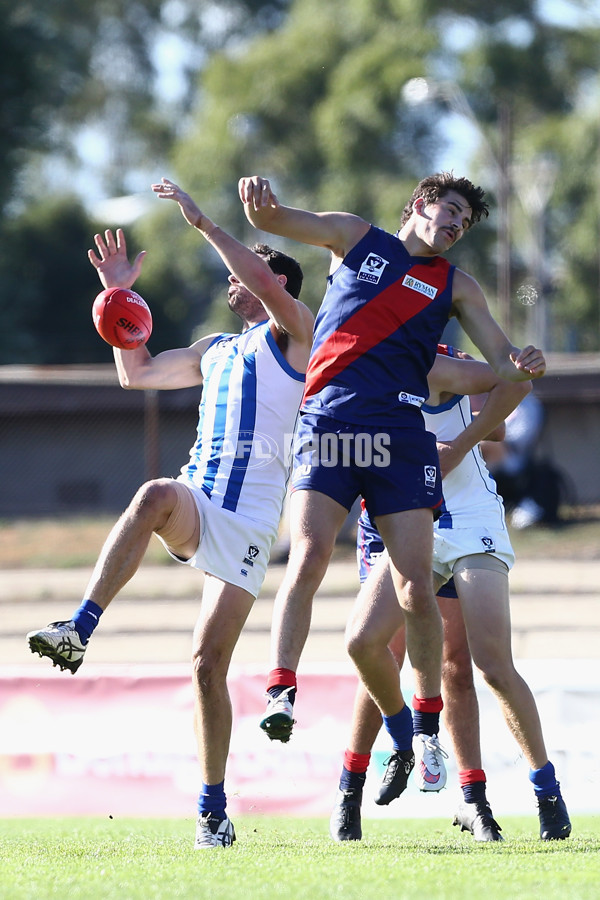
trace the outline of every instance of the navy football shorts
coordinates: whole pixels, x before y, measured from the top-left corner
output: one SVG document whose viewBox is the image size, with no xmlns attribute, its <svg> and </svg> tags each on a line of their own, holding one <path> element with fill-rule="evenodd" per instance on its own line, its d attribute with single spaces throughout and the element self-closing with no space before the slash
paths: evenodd
<svg viewBox="0 0 600 900">
<path fill-rule="evenodd" d="M 325 494 L 350 510 L 357 497 L 362 496 L 371 515 L 375 517 L 413 509 L 427 508 L 436 509 L 442 502 L 441 480 L 435 436 L 423 427 L 413 426 L 386 429 L 351 425 L 326 416 L 302 414 L 294 440 L 294 459 L 291 484 L 293 490 L 314 490 Z"/>
</svg>

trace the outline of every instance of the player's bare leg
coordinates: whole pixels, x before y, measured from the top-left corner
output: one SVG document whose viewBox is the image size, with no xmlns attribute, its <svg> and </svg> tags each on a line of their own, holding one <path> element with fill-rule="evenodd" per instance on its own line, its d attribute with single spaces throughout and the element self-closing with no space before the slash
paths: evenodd
<svg viewBox="0 0 600 900">
<path fill-rule="evenodd" d="M 291 544 L 290 554 L 285 574 L 274 602 L 271 637 L 271 670 L 267 681 L 268 705 L 260 726 L 271 740 L 288 741 L 294 724 L 293 707 L 296 685 L 296 671 L 309 631 L 312 613 L 313 598 L 326 572 L 338 533 L 348 514 L 348 510 L 321 492 L 310 490 L 299 490 L 292 493 L 290 500 Z"/>
<path fill-rule="evenodd" d="M 382 713 L 367 691 L 363 683 L 359 682 L 355 696 L 350 736 L 344 755 L 344 761 L 337 794 L 329 825 L 330 836 L 336 841 L 355 841 L 362 839 L 361 809 L 363 789 L 372 748 L 383 723 Z M 406 740 L 403 752 L 395 746 L 386 762 L 386 775 L 375 802 L 381 805 L 386 805 L 401 794 L 405 788 L 414 764 L 414 755 L 412 749 L 412 718 L 405 704 L 399 718 L 405 720 L 402 730 Z M 386 591 L 393 599 L 395 610 L 399 609 L 395 596 L 387 559 L 386 556 L 373 574 L 373 578 L 367 593 L 377 592 L 378 587 Z M 400 682 L 400 670 L 405 651 L 404 628 L 400 626 L 390 643 L 390 652 L 396 663 L 396 679 Z M 353 627 L 349 622 L 348 632 Z"/>
<path fill-rule="evenodd" d="M 457 770 L 482 769 L 480 740 L 479 707 L 473 677 L 472 662 L 465 628 L 458 599 L 438 597 L 438 605 L 442 616 L 444 632 L 444 641 L 442 665 L 442 691 L 444 703 L 443 716 L 445 726 L 451 738 Z"/>
<path fill-rule="evenodd" d="M 224 780 L 232 726 L 232 709 L 227 683 L 227 676 L 233 652 L 253 604 L 254 597 L 245 590 L 206 574 L 200 614 L 194 630 L 193 645 L 193 660 L 195 707 L 195 731 L 198 747 L 198 756 L 203 779 L 206 784 L 216 784 Z"/>
<path fill-rule="evenodd" d="M 143 484 L 106 539 L 80 605 L 68 620 L 53 622 L 42 629 L 30 632 L 27 637 L 31 651 L 47 657 L 62 670 L 68 669 L 74 674 L 82 664 L 88 642 L 102 615 L 112 600 L 136 572 L 144 556 L 153 532 L 162 533 L 165 529 L 171 534 L 173 552 L 185 559 L 192 556 L 198 544 L 200 532 L 200 521 L 195 502 L 184 486 L 177 484 L 171 479 L 159 479 Z M 187 511 L 184 522 L 181 516 L 174 516 L 183 526 L 170 527 L 170 517 L 181 501 L 182 492 Z"/>
<path fill-rule="evenodd" d="M 354 661 L 364 685 L 379 707 L 396 749 L 405 751 L 407 716 L 398 717 L 404 707 L 395 662 L 388 646 L 404 617 L 407 649 L 415 677 L 414 717 L 414 750 L 418 766 L 416 780 L 421 791 L 439 791 L 445 786 L 446 774 L 443 757 L 447 755 L 439 744 L 439 714 L 442 708 L 441 687 L 441 669 L 443 634 L 441 617 L 433 591 L 431 569 L 433 549 L 432 513 L 428 509 L 417 509 L 380 517 L 376 523 L 389 553 L 391 578 L 395 589 L 395 595 L 382 582 L 370 598 L 363 590 L 369 586 L 371 575 L 363 586 L 347 638 L 348 651 Z"/>
<path fill-rule="evenodd" d="M 508 579 L 504 574 L 484 569 L 470 569 L 458 573 L 455 577 L 473 660 L 499 701 L 504 718 L 532 769 L 542 768 L 548 760 L 537 707 L 531 690 L 515 668 L 512 655 Z"/>
<path fill-rule="evenodd" d="M 571 824 L 554 768 L 547 755 L 538 710 L 531 690 L 515 668 L 512 656 L 508 577 L 507 573 L 472 567 L 455 573 L 455 581 L 460 599 L 473 660 L 499 701 L 506 723 L 522 750 L 530 766 L 529 778 L 533 785 L 537 802 L 541 840 L 555 840 L 567 838 L 571 832 Z"/>
<path fill-rule="evenodd" d="M 406 631 L 406 646 L 409 659 L 414 672 L 416 693 L 420 697 L 434 697 L 439 695 L 441 690 L 441 670 L 443 631 L 440 613 L 434 594 L 431 574 L 433 550 L 433 526 L 431 509 L 416 509 L 377 518 L 376 523 L 388 552 L 391 564 L 390 569 L 398 600 L 404 612 Z"/>
<path fill-rule="evenodd" d="M 172 479 L 159 479 L 144 484 L 138 491 L 107 537 L 87 586 L 85 596 L 104 609 L 138 570 L 153 533 L 161 530 L 167 522 L 178 498 Z M 200 531 L 199 517 L 197 518 L 195 531 L 185 544 L 177 543 L 171 548 L 184 559 L 191 557 L 197 548 Z"/>
<path fill-rule="evenodd" d="M 389 647 L 391 640 L 404 623 L 404 617 L 394 590 L 389 568 L 389 561 L 385 555 L 378 561 L 361 587 L 346 628 L 346 648 L 356 667 L 365 689 L 375 702 L 382 715 L 393 716 L 405 706 L 400 687 L 397 663 Z"/>
<path fill-rule="evenodd" d="M 193 649 L 194 725 L 202 782 L 199 794 L 195 849 L 204 849 L 219 845 L 230 846 L 235 840 L 235 830 L 226 813 L 225 774 L 232 729 L 232 706 L 227 684 L 227 676 L 233 652 L 254 601 L 254 596 L 241 588 L 206 573 L 200 612 L 194 631 Z"/>
<path fill-rule="evenodd" d="M 444 723 L 450 735 L 463 796 L 452 823 L 461 827 L 461 831 L 469 831 L 477 842 L 497 842 L 502 840 L 501 829 L 494 817 L 486 795 L 486 777 L 482 766 L 479 719 L 479 707 L 473 679 L 473 667 L 460 605 L 458 599 L 438 596 L 438 602 L 444 625 L 444 647 L 442 673 L 442 690 L 444 702 Z"/>
<path fill-rule="evenodd" d="M 283 580 L 279 588 L 274 602 L 271 637 L 271 666 L 296 670 L 309 632 L 314 596 L 322 581 L 330 561 L 337 535 L 348 515 L 348 510 L 326 495 L 314 490 L 300 490 L 291 493 L 289 515 L 291 525 L 290 538 L 291 545 L 289 558 Z"/>
</svg>

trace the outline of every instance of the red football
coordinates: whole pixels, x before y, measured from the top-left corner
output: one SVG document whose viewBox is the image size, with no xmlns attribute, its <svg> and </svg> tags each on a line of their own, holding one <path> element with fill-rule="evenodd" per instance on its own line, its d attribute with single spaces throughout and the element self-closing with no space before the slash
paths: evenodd
<svg viewBox="0 0 600 900">
<path fill-rule="evenodd" d="M 112 287 L 104 290 L 97 295 L 93 304 L 92 313 L 93 322 L 100 336 L 108 343 L 114 347 L 126 350 L 135 348 L 145 343 L 150 337 L 152 330 L 152 317 L 150 309 L 144 299 L 133 290 L 116 287 Z"/>
</svg>

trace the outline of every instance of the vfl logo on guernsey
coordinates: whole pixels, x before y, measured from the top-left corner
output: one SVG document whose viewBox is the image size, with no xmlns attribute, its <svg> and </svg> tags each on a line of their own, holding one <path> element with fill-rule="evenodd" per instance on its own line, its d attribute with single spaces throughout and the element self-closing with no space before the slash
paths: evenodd
<svg viewBox="0 0 600 900">
<path fill-rule="evenodd" d="M 402 285 L 427 296 L 434 300 L 438 292 L 438 288 L 421 281 L 407 274 L 403 280 Z"/>
<path fill-rule="evenodd" d="M 385 268 L 390 262 L 375 254 L 369 254 L 362 264 L 357 275 L 357 279 L 365 281 L 374 284 L 378 284 L 382 276 Z"/>
</svg>

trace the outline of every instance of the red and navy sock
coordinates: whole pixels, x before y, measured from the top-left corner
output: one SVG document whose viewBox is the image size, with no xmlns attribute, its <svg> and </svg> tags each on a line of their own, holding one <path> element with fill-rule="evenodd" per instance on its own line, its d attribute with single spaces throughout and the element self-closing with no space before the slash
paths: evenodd
<svg viewBox="0 0 600 900">
<path fill-rule="evenodd" d="M 462 789 L 464 799 L 466 803 L 487 803 L 486 792 L 486 778 L 484 770 L 480 769 L 467 769 L 459 771 L 459 782 Z"/>
<path fill-rule="evenodd" d="M 292 670 L 281 668 L 275 668 L 269 673 L 267 683 L 267 693 L 275 700 L 284 690 L 288 689 L 288 697 L 293 706 L 295 699 L 297 687 L 296 673 Z"/>
<path fill-rule="evenodd" d="M 72 617 L 75 628 L 83 644 L 87 644 L 94 630 L 98 624 L 101 616 L 104 610 L 91 600 L 88 599 L 83 601 Z"/>
<path fill-rule="evenodd" d="M 383 723 L 392 740 L 394 750 L 404 752 L 412 748 L 413 724 L 411 711 L 407 704 L 399 712 L 391 716 L 382 715 Z"/>
<path fill-rule="evenodd" d="M 363 754 L 355 753 L 346 749 L 344 756 L 344 763 L 340 779 L 339 786 L 340 790 L 355 790 L 362 789 L 366 778 L 366 774 L 371 757 L 371 753 Z"/>
<path fill-rule="evenodd" d="M 443 707 L 442 697 L 439 694 L 437 697 L 427 698 L 419 698 L 413 696 L 413 731 L 414 735 L 423 734 L 431 736 L 439 734 L 439 721 L 440 713 Z"/>
<path fill-rule="evenodd" d="M 205 815 L 208 813 L 212 813 L 220 819 L 224 819 L 226 815 L 225 811 L 226 807 L 226 796 L 224 790 L 224 780 L 223 782 L 213 785 L 203 784 L 198 798 L 197 807 L 199 815 Z"/>
</svg>

